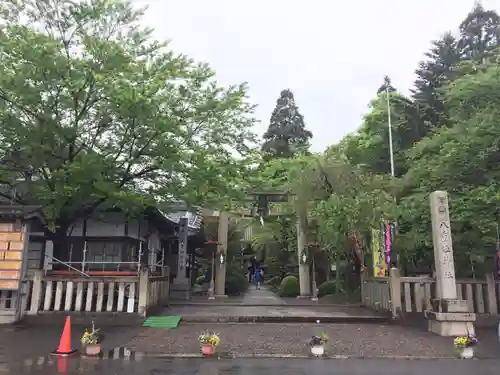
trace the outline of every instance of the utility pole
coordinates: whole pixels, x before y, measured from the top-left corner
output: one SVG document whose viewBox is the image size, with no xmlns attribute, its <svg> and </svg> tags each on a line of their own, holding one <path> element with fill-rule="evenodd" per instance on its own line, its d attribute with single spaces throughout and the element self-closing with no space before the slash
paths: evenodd
<svg viewBox="0 0 500 375">
<path fill-rule="evenodd" d="M 394 179 L 395 175 L 394 158 L 393 147 L 392 132 L 391 113 L 390 100 L 389 85 L 386 85 L 386 91 L 387 109 L 388 127 L 389 143 L 390 161 L 391 175 Z"/>
<path fill-rule="evenodd" d="M 393 147 L 392 131 L 391 112 L 390 97 L 389 84 L 386 84 L 385 91 L 386 91 L 387 111 L 388 130 L 389 142 L 390 164 L 391 176 L 393 180 L 395 176 L 394 154 Z M 400 258 L 399 254 L 396 254 L 396 264 L 398 269 L 400 269 Z M 395 224 L 394 233 L 396 232 L 397 228 L 397 223 L 395 219 L 394 224 Z M 386 269 L 389 271 L 392 265 L 388 264 Z M 396 200 L 396 196 L 394 196 L 394 204 L 397 204 Z M 391 251 L 392 253 L 392 248 Z"/>
</svg>

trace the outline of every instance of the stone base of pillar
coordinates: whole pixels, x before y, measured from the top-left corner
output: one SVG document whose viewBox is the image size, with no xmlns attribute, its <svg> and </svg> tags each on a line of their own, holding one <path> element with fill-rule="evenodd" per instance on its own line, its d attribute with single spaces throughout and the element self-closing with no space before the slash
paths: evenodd
<svg viewBox="0 0 500 375">
<path fill-rule="evenodd" d="M 300 264 L 299 267 L 299 285 L 300 295 L 303 296 L 307 296 L 309 299 L 311 296 L 311 287 L 310 278 L 309 265 L 307 264 Z"/>
<path fill-rule="evenodd" d="M 175 282 L 170 285 L 170 298 L 175 299 L 190 299 L 191 295 L 191 288 L 189 282 L 184 283 L 181 279 L 177 283 L 175 279 L 174 281 Z"/>
<path fill-rule="evenodd" d="M 311 297 L 311 295 L 300 295 L 295 298 L 297 299 L 310 299 Z"/>
<path fill-rule="evenodd" d="M 476 320 L 476 314 L 468 312 L 468 308 L 466 300 L 432 300 L 434 311 L 427 313 L 428 325 L 428 330 L 441 336 L 456 336 L 475 335 L 474 323 Z"/>
<path fill-rule="evenodd" d="M 470 335 L 475 335 L 474 322 L 454 321 L 445 321 L 429 320 L 428 325 L 428 330 L 440 336 L 452 337 L 456 337 Z"/>
<path fill-rule="evenodd" d="M 228 298 L 228 295 L 224 295 L 226 294 L 222 295 L 215 295 L 216 300 L 217 299 L 221 299 Z"/>
</svg>

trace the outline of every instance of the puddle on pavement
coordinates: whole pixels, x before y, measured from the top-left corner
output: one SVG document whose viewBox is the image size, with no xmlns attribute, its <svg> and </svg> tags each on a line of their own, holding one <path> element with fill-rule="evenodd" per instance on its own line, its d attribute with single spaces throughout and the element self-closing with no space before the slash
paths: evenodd
<svg viewBox="0 0 500 375">
<path fill-rule="evenodd" d="M 98 356 L 92 357 L 82 355 L 80 352 L 68 357 L 50 356 L 41 356 L 34 358 L 25 359 L 21 362 L 0 362 L 0 374 L 13 374 L 30 373 L 42 371 L 49 371 L 50 374 L 71 374 L 76 372 L 81 373 L 94 373 L 97 367 L 102 361 L 117 360 L 122 360 L 124 363 L 132 361 L 139 362 L 144 358 L 144 354 L 140 352 L 135 352 L 122 347 L 103 352 Z"/>
</svg>

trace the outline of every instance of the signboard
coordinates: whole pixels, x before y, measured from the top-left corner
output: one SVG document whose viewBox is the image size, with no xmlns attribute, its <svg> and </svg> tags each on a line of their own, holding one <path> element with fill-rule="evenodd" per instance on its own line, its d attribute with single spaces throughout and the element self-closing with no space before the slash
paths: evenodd
<svg viewBox="0 0 500 375">
<path fill-rule="evenodd" d="M 387 268 L 386 259 L 384 250 L 381 246 L 381 231 L 378 229 L 372 229 L 372 256 L 374 277 L 386 277 Z"/>
<path fill-rule="evenodd" d="M 16 223 L 0 223 L 0 290 L 18 290 L 21 277 L 22 264 L 23 260 L 24 238 L 25 236 L 21 228 L 17 228 Z"/>
</svg>

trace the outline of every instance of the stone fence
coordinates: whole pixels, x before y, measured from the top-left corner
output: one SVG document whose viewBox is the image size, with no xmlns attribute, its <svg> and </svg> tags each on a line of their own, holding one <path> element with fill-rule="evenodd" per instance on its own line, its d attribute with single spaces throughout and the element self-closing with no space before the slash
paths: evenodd
<svg viewBox="0 0 500 375">
<path fill-rule="evenodd" d="M 363 305 L 374 310 L 390 312 L 395 319 L 409 313 L 422 313 L 434 311 L 433 301 L 437 296 L 435 279 L 429 276 L 415 277 L 400 277 L 396 268 L 392 269 L 389 277 L 374 278 L 368 277 L 362 278 L 362 301 Z M 479 317 L 483 315 L 496 316 L 500 315 L 499 309 L 500 301 L 500 282 L 495 280 L 490 273 L 485 280 L 469 279 L 456 279 L 456 287 L 458 299 L 466 301 L 469 312 L 474 313 Z"/>
</svg>

